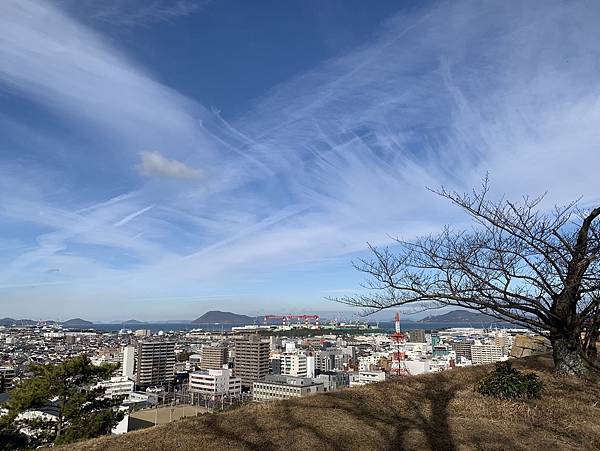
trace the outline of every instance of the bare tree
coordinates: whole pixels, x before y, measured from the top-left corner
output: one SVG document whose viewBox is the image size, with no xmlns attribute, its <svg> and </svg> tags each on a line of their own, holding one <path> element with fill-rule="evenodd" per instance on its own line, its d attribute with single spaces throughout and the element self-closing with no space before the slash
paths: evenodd
<svg viewBox="0 0 600 451">
<path fill-rule="evenodd" d="M 525 197 L 517 203 L 506 200 L 490 201 L 487 178 L 481 189 L 468 193 L 451 192 L 443 188 L 436 193 L 466 211 L 475 223 L 469 230 L 455 231 L 447 227 L 439 234 L 419 238 L 411 242 L 397 240 L 393 250 L 370 247 L 374 258 L 358 260 L 354 267 L 368 275 L 366 286 L 369 294 L 335 299 L 345 304 L 362 307 L 371 312 L 397 306 L 419 304 L 425 308 L 457 306 L 479 311 L 541 333 L 551 340 L 556 372 L 582 376 L 595 368 L 595 346 L 600 326 L 600 221 L 600 208 L 580 209 L 578 201 L 546 212 L 540 207 L 543 197 L 533 198 Z"/>
</svg>

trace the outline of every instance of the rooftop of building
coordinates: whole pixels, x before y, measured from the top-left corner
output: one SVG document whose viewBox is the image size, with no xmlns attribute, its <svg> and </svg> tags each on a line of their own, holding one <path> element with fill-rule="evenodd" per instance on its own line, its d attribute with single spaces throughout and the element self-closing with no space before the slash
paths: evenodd
<svg viewBox="0 0 600 451">
<path fill-rule="evenodd" d="M 262 379 L 255 382 L 265 382 L 271 384 L 286 386 L 301 386 L 305 387 L 319 385 L 323 384 L 320 382 L 315 382 L 313 379 L 309 378 L 300 377 L 284 375 L 268 375 Z"/>
<path fill-rule="evenodd" d="M 219 369 L 203 369 L 190 372 L 190 376 L 195 375 L 215 376 L 230 375 L 232 373 L 231 369 L 227 368 L 223 368 Z"/>
</svg>

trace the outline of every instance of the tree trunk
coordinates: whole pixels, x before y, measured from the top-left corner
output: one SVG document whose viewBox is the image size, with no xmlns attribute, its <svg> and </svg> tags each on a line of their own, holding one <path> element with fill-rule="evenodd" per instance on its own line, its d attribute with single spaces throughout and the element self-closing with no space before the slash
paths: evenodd
<svg viewBox="0 0 600 451">
<path fill-rule="evenodd" d="M 591 329 L 587 333 L 585 344 L 585 348 L 584 350 L 589 360 L 595 361 L 598 360 L 598 348 L 597 344 L 600 340 L 600 329 L 597 329 L 597 326 L 594 324 Z"/>
<path fill-rule="evenodd" d="M 589 360 L 595 361 L 599 360 L 597 343 L 591 343 L 587 350 L 587 356 Z"/>
<path fill-rule="evenodd" d="M 576 334 L 575 336 L 560 336 L 551 338 L 551 342 L 553 350 L 553 358 L 555 366 L 555 371 L 560 374 L 566 375 L 583 376 L 589 373 L 589 368 L 583 354 L 581 343 L 579 338 Z"/>
</svg>

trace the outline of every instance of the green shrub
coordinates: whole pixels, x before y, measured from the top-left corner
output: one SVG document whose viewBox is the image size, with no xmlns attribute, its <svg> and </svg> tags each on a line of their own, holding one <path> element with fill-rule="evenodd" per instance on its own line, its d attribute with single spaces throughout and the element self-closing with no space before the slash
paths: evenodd
<svg viewBox="0 0 600 451">
<path fill-rule="evenodd" d="M 529 373 L 525 374 L 518 370 L 512 367 L 512 363 L 507 361 L 497 363 L 495 370 L 481 379 L 477 386 L 477 391 L 483 395 L 503 399 L 539 399 L 544 388 L 543 383 L 535 373 Z"/>
</svg>

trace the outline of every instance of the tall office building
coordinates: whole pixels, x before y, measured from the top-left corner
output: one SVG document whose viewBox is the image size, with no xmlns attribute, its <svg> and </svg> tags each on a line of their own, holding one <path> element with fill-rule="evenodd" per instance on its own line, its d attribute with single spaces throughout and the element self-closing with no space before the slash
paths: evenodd
<svg viewBox="0 0 600 451">
<path fill-rule="evenodd" d="M 506 333 L 505 331 L 500 331 L 495 333 L 494 340 L 494 345 L 502 348 L 503 352 L 503 355 L 508 355 L 510 350 L 510 342 L 509 337 Z"/>
<path fill-rule="evenodd" d="M 451 341 L 450 345 L 452 349 L 455 353 L 457 358 L 464 357 L 465 359 L 472 360 L 471 348 L 473 344 L 472 342 L 462 341 Z"/>
<path fill-rule="evenodd" d="M 335 358 L 333 354 L 329 351 L 317 351 L 315 354 L 315 370 L 319 372 L 327 372 L 336 369 L 335 364 Z"/>
<path fill-rule="evenodd" d="M 425 343 L 426 341 L 425 330 L 421 329 L 414 329 L 416 330 L 409 331 L 410 342 L 419 343 Z"/>
<path fill-rule="evenodd" d="M 269 372 L 269 358 L 270 344 L 269 340 L 263 340 L 259 335 L 240 336 L 234 339 L 235 353 L 234 370 L 235 376 L 241 378 L 242 386 L 251 388 L 253 383 L 265 377 Z"/>
<path fill-rule="evenodd" d="M 215 345 L 203 346 L 202 351 L 202 357 L 200 367 L 205 370 L 212 369 L 222 369 L 224 365 L 228 364 L 228 350 L 227 346 L 219 344 L 220 345 Z"/>
<path fill-rule="evenodd" d="M 472 364 L 482 364 L 493 363 L 502 360 L 503 352 L 503 347 L 487 344 L 475 344 L 471 346 Z"/>
<path fill-rule="evenodd" d="M 173 378 L 174 374 L 175 354 L 174 350 L 175 346 L 175 342 L 161 341 L 140 341 L 137 346 L 137 353 L 136 366 L 137 370 L 136 377 L 136 384 L 139 386 L 163 385 L 170 382 Z"/>
</svg>

